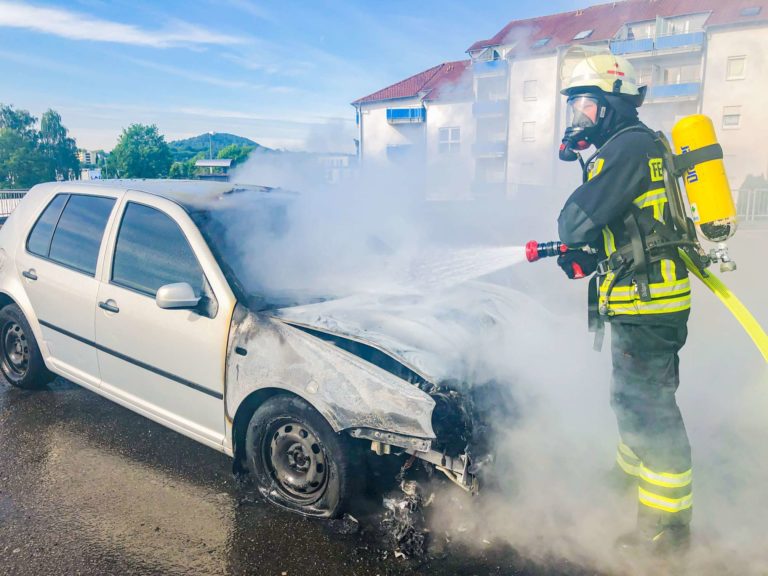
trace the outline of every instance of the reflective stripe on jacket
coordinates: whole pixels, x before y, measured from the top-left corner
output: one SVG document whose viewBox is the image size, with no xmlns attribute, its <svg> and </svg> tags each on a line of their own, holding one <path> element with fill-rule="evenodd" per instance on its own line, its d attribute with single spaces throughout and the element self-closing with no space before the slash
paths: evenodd
<svg viewBox="0 0 768 576">
<path fill-rule="evenodd" d="M 663 223 L 669 216 L 668 198 L 664 184 L 663 164 L 659 150 L 651 135 L 640 129 L 620 134 L 601 148 L 586 166 L 584 182 L 567 200 L 559 218 L 560 239 L 570 246 L 588 245 L 597 250 L 601 260 L 630 242 L 624 223 L 624 218 L 633 205 Z M 600 304 L 607 306 L 608 314 L 619 320 L 623 317 L 655 317 L 666 314 L 687 313 L 691 304 L 690 287 L 687 270 L 681 259 L 674 257 L 649 264 L 647 270 L 651 301 L 641 301 L 631 272 L 623 272 L 615 282 L 613 273 L 609 273 L 602 281 L 600 287 Z M 608 288 L 612 281 L 613 286 L 608 297 Z"/>
</svg>

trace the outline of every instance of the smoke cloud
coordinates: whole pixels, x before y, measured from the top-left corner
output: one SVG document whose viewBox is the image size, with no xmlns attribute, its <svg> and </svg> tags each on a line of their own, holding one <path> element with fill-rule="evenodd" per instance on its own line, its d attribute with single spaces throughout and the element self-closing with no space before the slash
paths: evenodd
<svg viewBox="0 0 768 576">
<path fill-rule="evenodd" d="M 433 538 L 462 542 L 479 550 L 491 542 L 505 542 L 541 563 L 564 559 L 586 568 L 609 573 L 634 574 L 669 571 L 651 562 L 627 564 L 612 551 L 613 540 L 635 526 L 636 494 L 612 488 L 608 472 L 613 465 L 617 436 L 615 419 L 609 405 L 610 365 L 609 333 L 602 352 L 594 352 L 586 324 L 586 281 L 568 281 L 552 261 L 518 265 L 526 239 L 555 240 L 556 210 L 542 210 L 542 206 L 559 206 L 580 181 L 579 168 L 571 165 L 566 185 L 547 192 L 547 199 L 519 194 L 503 199 L 490 197 L 470 200 L 464 182 L 439 179 L 441 197 L 461 200 L 427 201 L 431 187 L 418 156 L 395 165 L 365 166 L 353 177 L 331 186 L 325 182 L 323 168 L 312 155 L 255 155 L 232 177 L 236 182 L 275 186 L 297 192 L 284 215 L 285 227 L 277 234 L 247 201 L 236 199 L 240 216 L 230 227 L 231 243 L 239 246 L 252 285 L 268 293 L 287 291 L 315 297 L 342 297 L 355 294 L 439 294 L 475 277 L 495 284 L 519 304 L 517 316 L 479 335 L 466 352 L 479 378 L 508 382 L 519 408 L 514 419 L 496 424 L 503 430 L 496 442 L 499 488 L 473 500 L 454 489 L 439 494 L 432 520 Z M 762 358 L 728 311 L 694 278 L 694 299 L 688 342 L 681 354 L 681 383 L 678 398 L 692 444 L 694 464 L 694 545 L 687 570 L 692 574 L 765 574 L 768 570 L 765 536 L 768 519 L 768 372 Z M 724 278 L 765 327 L 768 323 L 762 248 L 767 243 L 768 229 L 745 229 L 729 243 L 740 270 Z"/>
</svg>

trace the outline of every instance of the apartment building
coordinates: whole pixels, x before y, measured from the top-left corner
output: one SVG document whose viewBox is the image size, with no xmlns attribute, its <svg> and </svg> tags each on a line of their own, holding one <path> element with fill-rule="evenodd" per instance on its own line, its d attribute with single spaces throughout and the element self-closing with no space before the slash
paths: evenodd
<svg viewBox="0 0 768 576">
<path fill-rule="evenodd" d="M 354 102 L 358 119 L 361 162 L 395 161 L 400 146 L 415 146 L 401 150 L 418 150 L 429 181 L 429 165 L 450 164 L 468 170 L 467 195 L 514 196 L 521 193 L 541 193 L 573 183 L 573 170 L 557 160 L 557 149 L 566 124 L 564 99 L 560 94 L 560 67 L 568 47 L 577 44 L 600 45 L 631 60 L 649 93 L 640 116 L 649 126 L 669 132 L 676 121 L 686 115 L 703 112 L 713 118 L 726 155 L 726 166 L 733 190 L 738 190 L 748 178 L 768 175 L 768 147 L 759 144 L 768 127 L 768 108 L 762 105 L 768 90 L 768 0 L 625 0 L 558 14 L 510 22 L 490 39 L 478 41 L 468 48 L 469 61 L 442 64 Z"/>
</svg>

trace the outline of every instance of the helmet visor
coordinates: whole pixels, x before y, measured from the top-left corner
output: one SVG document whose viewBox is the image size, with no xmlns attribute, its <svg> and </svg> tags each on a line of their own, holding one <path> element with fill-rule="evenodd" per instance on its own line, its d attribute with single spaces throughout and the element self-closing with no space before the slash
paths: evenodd
<svg viewBox="0 0 768 576">
<path fill-rule="evenodd" d="M 600 108 L 600 104 L 597 98 L 587 95 L 576 95 L 568 98 L 567 103 L 569 110 L 572 128 L 590 128 L 596 126 L 598 122 L 598 116 Z"/>
</svg>

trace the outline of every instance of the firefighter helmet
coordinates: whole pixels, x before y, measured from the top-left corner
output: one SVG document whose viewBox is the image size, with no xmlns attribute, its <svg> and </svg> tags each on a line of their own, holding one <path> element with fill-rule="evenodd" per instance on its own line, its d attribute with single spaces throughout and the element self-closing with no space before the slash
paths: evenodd
<svg viewBox="0 0 768 576">
<path fill-rule="evenodd" d="M 596 88 L 606 93 L 636 97 L 640 95 L 640 91 L 637 85 L 637 77 L 633 66 L 628 60 L 620 56 L 611 54 L 596 54 L 585 58 L 576 64 L 571 71 L 570 77 L 566 81 L 561 93 L 567 95 L 585 91 L 590 91 Z"/>
</svg>

